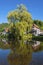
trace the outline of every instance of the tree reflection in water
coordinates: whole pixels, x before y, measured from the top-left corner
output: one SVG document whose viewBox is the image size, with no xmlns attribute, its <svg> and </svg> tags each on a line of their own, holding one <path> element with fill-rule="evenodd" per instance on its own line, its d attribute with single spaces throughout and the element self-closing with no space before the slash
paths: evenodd
<svg viewBox="0 0 43 65">
<path fill-rule="evenodd" d="M 10 42 L 8 41 L 7 43 L 9 44 L 5 44 L 3 43 L 2 42 L 0 43 L 0 48 L 5 49 L 7 48 L 8 49 L 8 48 L 11 49 L 11 51 L 10 54 L 8 55 L 8 62 L 9 62 L 9 65 L 30 65 L 31 64 L 32 65 L 34 62 L 32 61 L 32 53 L 33 53 L 33 51 L 35 52 L 43 51 L 43 42 L 40 42 L 40 46 L 34 51 L 32 47 L 33 44 L 37 44 L 38 42 L 37 41 L 31 41 L 31 42 L 28 42 L 28 43 L 25 41 L 25 43 L 23 43 L 23 41 L 18 41 L 17 43 L 16 41 L 10 41 Z M 36 56 L 37 57 L 37 56 Z M 36 59 L 37 60 L 37 59 Z M 32 61 L 32 62 L 31 62 Z"/>
<path fill-rule="evenodd" d="M 29 43 L 27 48 L 27 44 L 24 44 L 23 48 L 22 46 L 21 48 L 20 44 L 14 46 L 14 44 L 10 44 L 11 52 L 8 57 L 8 62 L 9 60 L 10 65 L 27 65 L 31 62 L 32 56 L 32 51 L 30 45 L 29 47 Z M 14 42 L 13 41 L 13 43 L 14 43 Z"/>
<path fill-rule="evenodd" d="M 8 57 L 8 62 L 9 60 L 10 65 L 27 65 L 31 62 L 32 54 L 32 53 L 26 55 L 24 54 L 25 55 L 20 55 L 16 54 L 13 52 L 14 53 L 10 53 Z"/>
</svg>

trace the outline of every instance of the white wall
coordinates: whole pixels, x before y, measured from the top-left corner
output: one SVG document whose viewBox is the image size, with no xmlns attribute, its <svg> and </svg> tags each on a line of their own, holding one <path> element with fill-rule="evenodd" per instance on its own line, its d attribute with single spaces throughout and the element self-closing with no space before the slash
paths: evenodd
<svg viewBox="0 0 43 65">
<path fill-rule="evenodd" d="M 36 28 L 37 27 L 32 28 L 32 30 L 37 31 L 33 33 L 36 37 L 37 36 L 40 34 L 40 29 Z"/>
</svg>

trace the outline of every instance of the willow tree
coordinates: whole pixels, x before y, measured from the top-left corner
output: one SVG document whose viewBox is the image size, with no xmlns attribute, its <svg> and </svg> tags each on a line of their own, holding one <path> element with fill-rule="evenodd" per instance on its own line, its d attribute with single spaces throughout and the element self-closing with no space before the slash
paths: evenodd
<svg viewBox="0 0 43 65">
<path fill-rule="evenodd" d="M 23 41 L 28 39 L 28 41 L 30 37 L 31 38 L 32 37 L 30 33 L 28 32 L 30 31 L 32 27 L 32 22 L 33 24 L 31 14 L 27 11 L 26 7 L 22 4 L 20 6 L 19 4 L 15 10 L 10 12 L 9 14 L 8 12 L 8 18 L 7 16 L 10 26 L 9 25 L 10 31 L 11 32 L 14 34 L 15 39 L 22 40 L 23 40 Z M 14 30 L 15 30 L 15 31 L 14 32 Z"/>
</svg>

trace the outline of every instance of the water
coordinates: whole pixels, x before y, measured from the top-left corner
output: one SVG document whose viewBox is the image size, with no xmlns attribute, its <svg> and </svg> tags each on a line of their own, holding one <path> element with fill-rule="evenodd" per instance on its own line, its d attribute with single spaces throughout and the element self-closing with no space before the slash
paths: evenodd
<svg viewBox="0 0 43 65">
<path fill-rule="evenodd" d="M 29 47 L 27 50 L 24 48 L 23 49 L 23 50 L 18 47 L 19 48 L 14 48 L 14 45 L 10 44 L 10 45 L 2 43 L 1 41 L 0 44 L 2 44 L 3 44 L 3 46 L 1 45 L 0 48 L 0 65 L 43 65 L 43 45 L 42 47 L 43 43 L 42 45 L 43 42 L 41 42 L 40 49 L 38 49 L 34 51 L 28 52 Z M 9 46 L 9 48 L 7 47 L 6 49 L 6 46 Z M 36 45 L 35 41 L 34 42 Z"/>
<path fill-rule="evenodd" d="M 10 50 L 9 49 L 5 49 L 7 50 L 0 49 L 0 65 L 9 65 L 8 60 L 7 58 L 10 52 Z"/>
<path fill-rule="evenodd" d="M 32 60 L 30 64 L 31 65 L 43 65 L 43 51 L 39 51 L 41 52 L 32 53 Z"/>
</svg>

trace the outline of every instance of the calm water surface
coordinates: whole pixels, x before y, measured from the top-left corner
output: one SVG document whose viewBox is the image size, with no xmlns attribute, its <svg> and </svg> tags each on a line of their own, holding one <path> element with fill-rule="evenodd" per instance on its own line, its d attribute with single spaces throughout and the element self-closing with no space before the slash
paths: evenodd
<svg viewBox="0 0 43 65">
<path fill-rule="evenodd" d="M 4 49 L 0 49 L 0 65 L 9 65 L 8 59 L 7 58 L 10 52 L 10 50 L 9 49 L 5 49 L 4 51 Z"/>
<path fill-rule="evenodd" d="M 22 56 L 24 55 L 20 56 L 22 55 L 19 56 L 19 54 L 15 53 L 13 49 L 12 50 L 10 49 L 6 49 L 0 48 L 0 65 L 43 65 L 43 50 L 39 51 L 33 52 L 25 56 L 26 55 Z"/>
<path fill-rule="evenodd" d="M 32 60 L 30 64 L 31 65 L 43 65 L 43 51 L 39 52 L 34 53 L 33 51 L 32 56 Z"/>
</svg>

